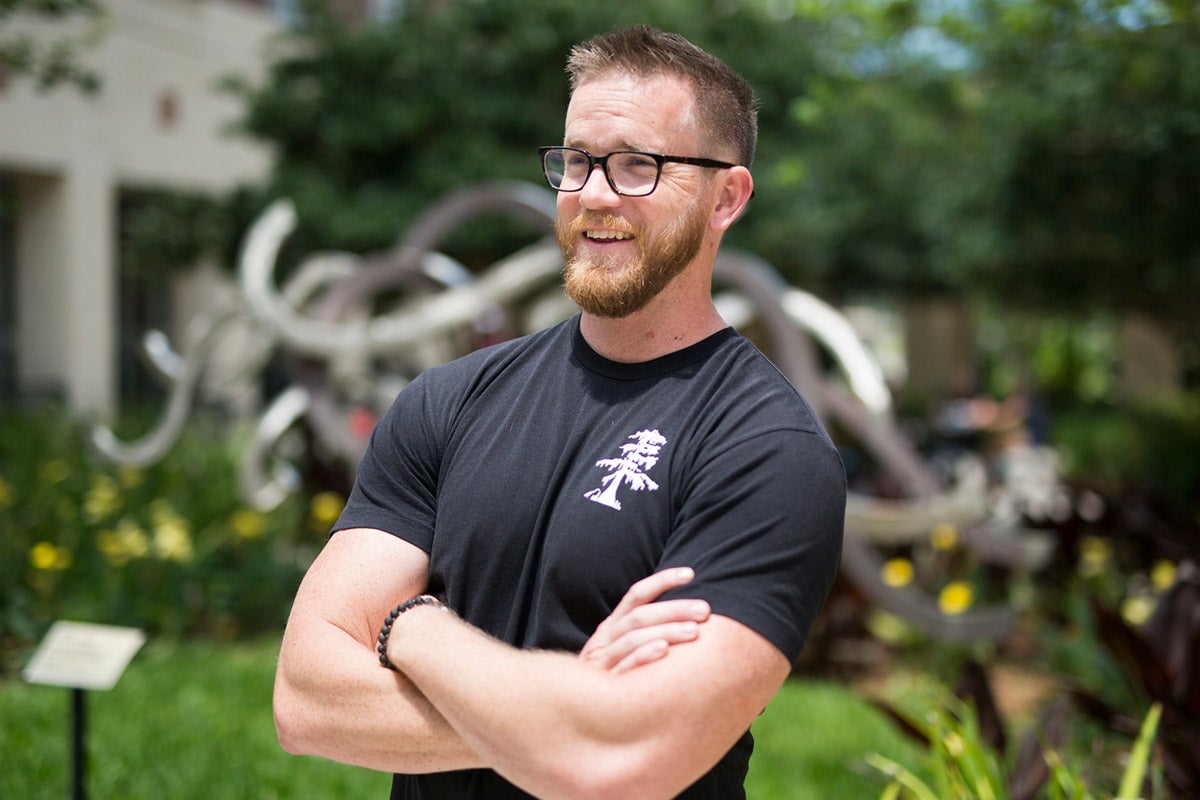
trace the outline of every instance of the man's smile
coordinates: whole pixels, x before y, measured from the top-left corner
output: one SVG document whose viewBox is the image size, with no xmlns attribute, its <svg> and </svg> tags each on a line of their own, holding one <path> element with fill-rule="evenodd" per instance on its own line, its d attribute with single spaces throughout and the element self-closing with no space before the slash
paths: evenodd
<svg viewBox="0 0 1200 800">
<path fill-rule="evenodd" d="M 589 230 L 583 232 L 583 237 L 591 241 L 622 241 L 635 239 L 633 233 L 611 230 Z"/>
</svg>

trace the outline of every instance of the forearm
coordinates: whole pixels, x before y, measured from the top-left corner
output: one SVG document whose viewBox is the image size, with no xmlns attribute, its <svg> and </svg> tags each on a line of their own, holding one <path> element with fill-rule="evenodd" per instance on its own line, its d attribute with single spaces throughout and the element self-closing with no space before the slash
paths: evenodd
<svg viewBox="0 0 1200 800">
<path fill-rule="evenodd" d="M 364 643 L 332 625 L 322 630 L 303 633 L 288 632 L 282 646 L 275 686 L 274 705 L 276 725 L 282 747 L 292 753 L 318 756 L 386 772 L 421 773 L 483 766 L 475 754 L 407 678 L 380 667 L 377 654 Z"/>
<path fill-rule="evenodd" d="M 436 610 L 421 606 L 405 614 L 393 628 L 388 655 L 494 770 L 538 797 L 673 797 L 717 762 L 760 711 L 778 684 L 764 691 L 747 692 L 725 677 L 710 684 L 690 676 L 708 674 L 691 668 L 697 656 L 686 654 L 693 645 L 679 645 L 663 660 L 620 675 L 596 669 L 568 654 L 515 650 Z M 712 703 L 715 692 L 739 696 Z"/>
<path fill-rule="evenodd" d="M 613 677 L 565 654 L 512 649 L 461 623 L 441 626 L 429 618 L 443 614 L 416 608 L 396 623 L 388 653 L 398 669 L 431 694 L 431 701 L 493 769 L 538 797 L 585 797 L 586 776 L 566 767 L 573 762 L 600 770 L 613 751 L 598 746 L 606 739 L 602 726 L 579 712 L 583 699 L 595 700 Z M 579 780 L 579 785 L 569 786 L 570 779 Z"/>
<path fill-rule="evenodd" d="M 319 756 L 383 771 L 417 773 L 480 766 L 480 762 L 442 717 L 409 681 L 380 666 L 375 647 L 377 634 L 394 596 L 420 590 L 425 585 L 428 568 L 427 555 L 405 542 L 378 530 L 342 530 L 329 540 L 301 582 L 284 634 L 275 682 L 274 713 L 280 743 L 288 752 Z"/>
</svg>

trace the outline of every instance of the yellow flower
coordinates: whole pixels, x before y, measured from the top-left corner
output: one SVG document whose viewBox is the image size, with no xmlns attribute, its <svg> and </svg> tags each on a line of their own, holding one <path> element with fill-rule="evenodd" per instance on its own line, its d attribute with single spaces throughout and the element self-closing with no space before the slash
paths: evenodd
<svg viewBox="0 0 1200 800">
<path fill-rule="evenodd" d="M 35 544 L 30 551 L 30 560 L 34 568 L 40 570 L 49 570 L 53 565 L 56 559 L 57 548 L 49 542 L 42 541 Z"/>
<path fill-rule="evenodd" d="M 84 511 L 85 517 L 90 523 L 95 523 L 111 517 L 120 509 L 120 488 L 115 480 L 107 474 L 99 473 L 94 476 L 84 500 Z"/>
<path fill-rule="evenodd" d="M 149 506 L 149 511 L 152 518 L 156 524 L 166 522 L 182 519 L 170 501 L 164 498 L 158 498 L 151 502 Z"/>
<path fill-rule="evenodd" d="M 153 534 L 153 551 L 158 558 L 183 563 L 190 561 L 194 555 L 190 529 L 186 521 L 167 506 L 158 506 Z"/>
<path fill-rule="evenodd" d="M 250 509 L 239 509 L 231 515 L 230 525 L 237 537 L 242 539 L 249 540 L 261 537 L 266 529 L 266 518 L 264 514 Z"/>
<path fill-rule="evenodd" d="M 62 571 L 68 568 L 72 561 L 70 552 L 66 549 L 45 541 L 40 541 L 31 548 L 30 555 L 30 561 L 34 568 L 41 571 Z"/>
<path fill-rule="evenodd" d="M 938 601 L 940 610 L 947 615 L 956 615 L 965 612 L 973 603 L 973 591 L 970 585 L 963 581 L 955 581 L 946 585 L 939 594 Z"/>
<path fill-rule="evenodd" d="M 148 536 L 136 522 L 126 518 L 120 521 L 116 529 L 103 531 L 98 534 L 97 546 L 114 566 L 122 566 L 132 559 L 145 557 L 149 553 L 150 545 Z"/>
<path fill-rule="evenodd" d="M 1167 559 L 1163 559 L 1156 562 L 1151 572 L 1151 582 L 1155 590 L 1159 592 L 1164 592 L 1172 586 L 1175 582 L 1177 569 L 1176 564 Z"/>
<path fill-rule="evenodd" d="M 895 588 L 906 586 L 912 582 L 914 575 L 914 570 L 912 562 L 906 558 L 899 557 L 888 560 L 881 569 L 881 578 L 886 585 Z"/>
<path fill-rule="evenodd" d="M 912 630 L 901 617 L 881 610 L 875 610 L 867 615 L 865 622 L 867 628 L 873 636 L 883 642 L 889 644 L 901 644 L 911 638 Z"/>
<path fill-rule="evenodd" d="M 124 566 L 129 560 L 128 554 L 124 551 L 118 534 L 113 530 L 103 530 L 97 533 L 96 541 L 97 549 L 106 556 L 110 564 L 119 567 Z"/>
<path fill-rule="evenodd" d="M 1144 595 L 1134 595 L 1125 599 L 1121 606 L 1121 614 L 1125 621 L 1136 628 L 1146 622 L 1154 611 L 1155 603 L 1153 599 Z"/>
<path fill-rule="evenodd" d="M 931 532 L 930 537 L 931 544 L 936 550 L 945 551 L 953 549 L 958 544 L 958 529 L 953 523 L 944 523 L 935 526 Z"/>
<path fill-rule="evenodd" d="M 1078 565 L 1079 572 L 1087 577 L 1093 577 L 1102 574 L 1112 557 L 1111 545 L 1108 540 L 1098 536 L 1085 536 L 1080 543 L 1080 561 Z"/>
<path fill-rule="evenodd" d="M 0 477 L 0 511 L 15 506 L 17 501 L 17 495 L 14 487 L 2 477 Z"/>
<path fill-rule="evenodd" d="M 309 515 L 310 523 L 314 530 L 326 531 L 334 524 L 344 508 L 345 500 L 340 493 L 333 491 L 323 491 L 314 495 L 310 503 L 310 511 Z"/>
<path fill-rule="evenodd" d="M 174 523 L 163 523 L 156 526 L 154 530 L 153 546 L 155 554 L 161 559 L 185 563 L 191 560 L 193 556 L 193 547 L 189 530 L 184 526 Z"/>
</svg>

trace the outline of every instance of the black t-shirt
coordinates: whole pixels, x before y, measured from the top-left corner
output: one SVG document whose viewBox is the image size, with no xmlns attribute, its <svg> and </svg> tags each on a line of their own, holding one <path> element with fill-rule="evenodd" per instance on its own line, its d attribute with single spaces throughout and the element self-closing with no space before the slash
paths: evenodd
<svg viewBox="0 0 1200 800">
<path fill-rule="evenodd" d="M 576 317 L 545 331 L 492 347 L 425 372 L 404 389 L 375 429 L 348 503 L 335 528 L 374 527 L 404 538 L 431 554 L 429 592 L 441 597 L 468 622 L 515 647 L 578 651 L 634 582 L 668 566 L 692 566 L 694 581 L 663 596 L 704 598 L 717 613 L 748 625 L 794 661 L 837 573 L 844 517 L 845 477 L 838 455 L 809 405 L 753 345 L 730 329 L 654 361 L 626 365 L 601 358 L 583 340 Z M 495 773 L 486 770 L 395 778 L 392 798 L 527 798 Z M 715 768 L 680 797 L 740 799 L 752 743 L 748 733 Z"/>
</svg>

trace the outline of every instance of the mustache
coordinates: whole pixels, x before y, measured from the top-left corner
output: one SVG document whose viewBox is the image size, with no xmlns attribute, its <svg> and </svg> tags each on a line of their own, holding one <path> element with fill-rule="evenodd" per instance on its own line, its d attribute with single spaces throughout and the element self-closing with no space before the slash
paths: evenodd
<svg viewBox="0 0 1200 800">
<path fill-rule="evenodd" d="M 606 228 L 638 236 L 641 232 L 626 221 L 610 213 L 593 211 L 584 211 L 568 222 L 556 222 L 556 227 L 560 232 L 573 236 L 578 236 L 585 228 Z"/>
</svg>

